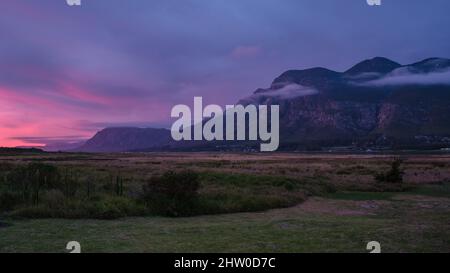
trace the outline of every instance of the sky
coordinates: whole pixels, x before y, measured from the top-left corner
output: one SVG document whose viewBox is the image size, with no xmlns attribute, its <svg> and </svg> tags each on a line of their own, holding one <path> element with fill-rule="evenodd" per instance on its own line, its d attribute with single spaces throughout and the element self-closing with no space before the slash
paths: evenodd
<svg viewBox="0 0 450 273">
<path fill-rule="evenodd" d="M 268 87 L 274 78 L 289 69 L 301 69 L 320 66 L 342 71 L 365 59 L 381 56 L 406 64 L 432 57 L 450 58 L 450 0 L 382 0 L 382 5 L 377 7 L 370 6 L 363 0 L 115 0 L 82 0 L 82 6 L 68 6 L 65 0 L 1 0 L 0 5 L 0 146 L 39 146 L 63 142 L 74 142 L 91 137 L 100 129 L 114 126 L 171 127 L 170 111 L 175 104 L 193 104 L 193 96 L 202 96 L 205 104 L 233 104 L 260 87 Z"/>
</svg>

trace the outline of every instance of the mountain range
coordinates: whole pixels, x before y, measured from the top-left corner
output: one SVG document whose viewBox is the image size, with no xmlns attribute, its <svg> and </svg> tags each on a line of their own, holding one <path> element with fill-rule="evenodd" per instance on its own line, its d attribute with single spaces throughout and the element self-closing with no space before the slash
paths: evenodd
<svg viewBox="0 0 450 273">
<path fill-rule="evenodd" d="M 338 72 L 320 67 L 302 70 L 289 70 L 274 79 L 270 87 L 257 89 L 251 96 L 242 99 L 237 103 L 242 105 L 276 104 L 280 105 L 280 150 L 318 150 L 336 147 L 349 147 L 353 149 L 398 149 L 445 148 L 450 147 L 450 59 L 430 58 L 413 64 L 403 65 L 383 57 L 377 57 L 360 62 L 344 72 Z M 255 144 L 243 142 L 230 144 L 213 142 L 209 143 L 203 142 L 176 143 L 171 138 L 169 130 L 149 128 L 105 128 L 75 150 L 87 152 L 114 152 L 164 150 L 215 150 L 247 150 Z"/>
</svg>

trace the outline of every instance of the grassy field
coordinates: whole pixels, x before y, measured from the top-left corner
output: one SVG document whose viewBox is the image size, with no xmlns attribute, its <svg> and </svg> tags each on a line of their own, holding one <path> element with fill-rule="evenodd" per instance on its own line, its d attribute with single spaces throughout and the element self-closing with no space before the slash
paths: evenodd
<svg viewBox="0 0 450 273">
<path fill-rule="evenodd" d="M 200 173 L 202 185 L 199 195 L 217 197 L 220 192 L 233 193 L 235 198 L 228 207 L 235 203 L 270 204 L 266 207 L 257 207 L 248 212 L 170 218 L 157 216 L 127 217 L 110 220 L 86 219 L 41 219 L 13 218 L 5 214 L 0 220 L 0 252 L 64 252 L 66 243 L 73 240 L 81 242 L 82 252 L 368 252 L 365 248 L 368 241 L 380 241 L 383 252 L 450 252 L 450 155 L 403 155 L 404 192 L 387 192 L 374 178 L 375 173 L 388 169 L 393 157 L 388 155 L 346 155 L 258 154 L 167 153 L 163 154 L 113 154 L 107 155 L 63 154 L 0 156 L 0 162 L 12 164 L 24 164 L 28 162 L 44 162 L 66 167 L 76 168 L 98 174 L 114 170 L 130 176 L 126 183 L 127 193 L 132 194 L 140 189 L 144 177 L 163 174 L 166 170 L 178 170 L 191 169 Z M 259 202 L 259 198 L 265 196 L 284 202 Z M 246 195 L 250 199 L 240 200 Z"/>
</svg>

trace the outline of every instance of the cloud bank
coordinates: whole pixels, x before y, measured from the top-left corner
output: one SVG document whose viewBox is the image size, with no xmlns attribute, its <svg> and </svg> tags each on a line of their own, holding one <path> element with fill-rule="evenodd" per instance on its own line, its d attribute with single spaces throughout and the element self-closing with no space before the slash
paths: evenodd
<svg viewBox="0 0 450 273">
<path fill-rule="evenodd" d="M 266 99 L 271 98 L 283 100 L 292 99 L 305 96 L 314 95 L 320 93 L 316 89 L 308 87 L 293 83 L 288 83 L 281 88 L 277 89 L 261 89 L 256 93 L 246 98 L 241 100 L 241 103 L 258 103 Z"/>
<path fill-rule="evenodd" d="M 420 74 L 414 73 L 410 73 L 403 70 L 400 74 L 397 70 L 397 72 L 392 73 L 382 78 L 376 80 L 372 80 L 361 84 L 363 85 L 372 86 L 386 86 L 409 85 L 450 85 L 450 70 L 443 71 L 441 72 Z"/>
</svg>

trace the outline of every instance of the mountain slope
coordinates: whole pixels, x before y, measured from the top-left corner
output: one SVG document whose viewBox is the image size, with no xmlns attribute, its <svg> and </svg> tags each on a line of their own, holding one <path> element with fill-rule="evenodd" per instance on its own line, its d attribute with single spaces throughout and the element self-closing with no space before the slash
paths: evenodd
<svg viewBox="0 0 450 273">
<path fill-rule="evenodd" d="M 288 71 L 277 77 L 269 89 L 259 89 L 251 96 L 240 101 L 244 104 L 280 104 L 280 127 L 281 141 L 287 149 L 303 148 L 307 147 L 320 148 L 325 146 L 348 145 L 374 146 L 379 145 L 393 147 L 403 144 L 417 146 L 437 144 L 444 147 L 450 144 L 448 140 L 450 133 L 450 59 L 432 58 L 404 66 L 385 58 L 379 57 L 364 61 L 341 73 L 322 68 Z M 289 86 L 290 94 L 288 98 L 283 94 Z"/>
<path fill-rule="evenodd" d="M 357 64 L 345 72 L 346 75 L 356 75 L 364 73 L 380 73 L 385 74 L 390 72 L 402 66 L 398 63 L 393 61 L 386 58 L 380 57 L 375 57 L 375 58 L 367 60 L 365 60 Z"/>
<path fill-rule="evenodd" d="M 280 105 L 280 148 L 285 150 L 322 149 L 326 147 L 345 146 L 368 148 L 397 148 L 450 147 L 450 59 L 431 58 L 408 65 L 402 65 L 380 56 L 372 59 L 363 61 L 344 72 L 338 72 L 323 68 L 315 68 L 303 70 L 290 70 L 283 73 L 274 80 L 269 88 L 259 88 L 250 96 L 239 101 L 238 104 L 275 104 Z M 228 145 L 234 149 L 245 150 L 249 143 L 223 142 L 219 143 L 193 142 L 176 143 L 170 139 L 170 131 L 165 129 L 109 128 L 100 132 L 78 150 L 96 152 L 166 149 L 223 149 Z"/>
<path fill-rule="evenodd" d="M 159 148 L 169 144 L 172 141 L 170 131 L 166 129 L 142 128 L 120 127 L 118 128 L 107 128 L 100 131 L 92 138 L 83 145 L 75 150 L 77 151 L 86 152 L 121 152 L 152 148 Z"/>
</svg>

